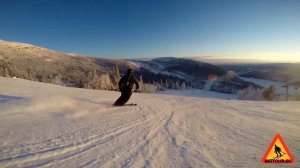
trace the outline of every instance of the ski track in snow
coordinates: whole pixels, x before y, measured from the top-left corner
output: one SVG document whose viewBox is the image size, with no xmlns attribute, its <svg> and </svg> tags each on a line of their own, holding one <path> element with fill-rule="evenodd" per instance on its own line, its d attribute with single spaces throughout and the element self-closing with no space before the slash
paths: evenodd
<svg viewBox="0 0 300 168">
<path fill-rule="evenodd" d="M 140 94 L 134 93 L 130 102 L 138 103 L 138 106 L 112 107 L 112 102 L 120 96 L 118 92 L 101 91 L 63 87 L 17 79 L 0 78 L 0 167 L 264 167 L 260 160 L 264 154 L 276 133 L 280 133 L 296 160 L 295 165 L 284 165 L 299 167 L 300 145 L 300 102 L 258 102 L 229 100 L 154 94 Z"/>
</svg>

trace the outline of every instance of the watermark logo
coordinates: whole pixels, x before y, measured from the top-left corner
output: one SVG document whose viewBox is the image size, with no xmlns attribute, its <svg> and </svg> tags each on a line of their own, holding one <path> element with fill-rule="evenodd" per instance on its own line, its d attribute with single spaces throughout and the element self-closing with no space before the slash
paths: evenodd
<svg viewBox="0 0 300 168">
<path fill-rule="evenodd" d="M 274 164 L 283 163 L 294 163 L 295 161 L 293 157 L 283 139 L 280 135 L 281 134 L 277 134 L 274 138 L 266 152 L 262 159 L 262 162 L 265 163 L 270 163 Z"/>
</svg>

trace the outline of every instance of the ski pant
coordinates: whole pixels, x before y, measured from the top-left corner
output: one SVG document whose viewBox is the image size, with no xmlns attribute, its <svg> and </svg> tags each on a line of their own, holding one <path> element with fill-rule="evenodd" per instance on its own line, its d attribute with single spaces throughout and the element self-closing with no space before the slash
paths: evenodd
<svg viewBox="0 0 300 168">
<path fill-rule="evenodd" d="M 130 90 L 126 90 L 121 92 L 121 96 L 118 98 L 114 104 L 114 105 L 121 106 L 125 104 L 130 98 L 132 94 L 132 91 Z"/>
</svg>

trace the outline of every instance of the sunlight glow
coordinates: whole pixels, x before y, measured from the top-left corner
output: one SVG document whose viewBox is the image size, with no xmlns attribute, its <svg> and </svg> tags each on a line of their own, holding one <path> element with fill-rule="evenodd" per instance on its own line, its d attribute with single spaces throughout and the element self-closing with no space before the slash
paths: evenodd
<svg viewBox="0 0 300 168">
<path fill-rule="evenodd" d="M 298 54 L 288 54 L 270 53 L 258 53 L 244 54 L 240 53 L 242 54 L 229 54 L 218 56 L 217 55 L 198 57 L 201 58 L 215 60 L 249 60 L 266 62 L 283 63 L 299 63 L 300 61 L 300 53 Z"/>
</svg>

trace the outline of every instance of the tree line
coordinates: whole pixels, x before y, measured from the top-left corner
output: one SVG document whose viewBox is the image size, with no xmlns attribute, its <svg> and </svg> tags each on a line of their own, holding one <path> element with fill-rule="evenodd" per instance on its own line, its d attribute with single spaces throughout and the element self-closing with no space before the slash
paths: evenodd
<svg viewBox="0 0 300 168">
<path fill-rule="evenodd" d="M 42 58 L 32 57 L 10 57 L 4 55 L 0 61 L 0 76 L 7 77 L 15 77 L 29 80 L 55 84 L 68 87 L 72 87 L 92 89 L 111 90 L 118 90 L 118 82 L 120 79 L 122 74 L 126 72 L 127 65 L 122 65 L 121 71 L 119 67 L 121 65 L 104 62 L 90 58 L 79 58 L 75 57 L 69 58 L 65 58 L 49 61 Z M 154 92 L 158 90 L 171 89 L 184 89 L 189 85 L 182 79 L 171 76 L 160 74 L 155 74 L 144 69 L 136 71 L 136 75 L 138 78 L 141 85 L 141 92 Z"/>
</svg>

